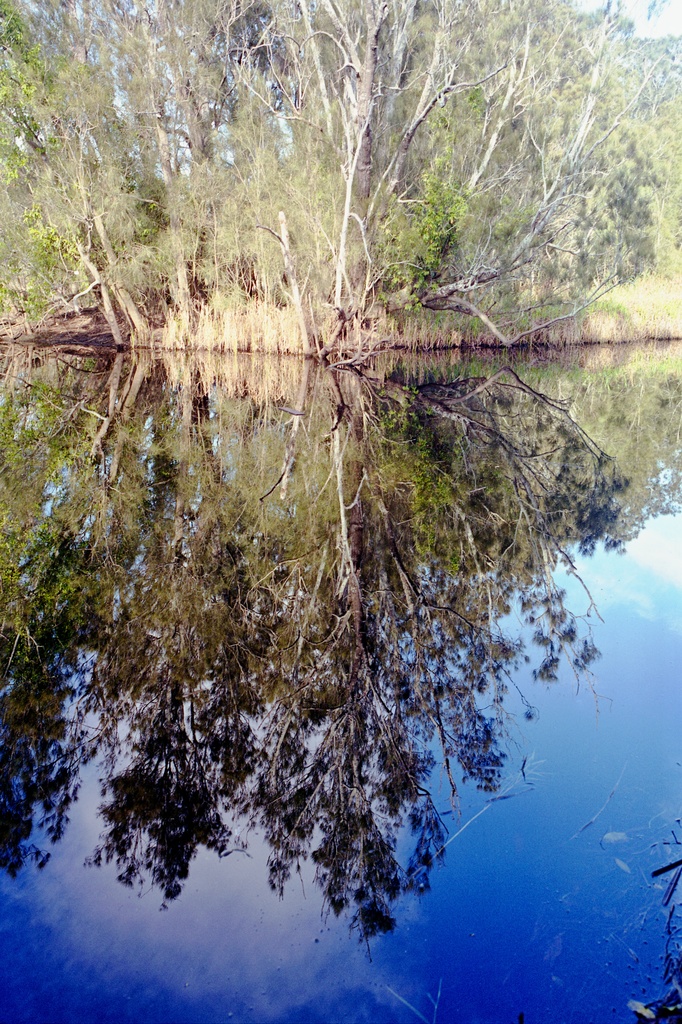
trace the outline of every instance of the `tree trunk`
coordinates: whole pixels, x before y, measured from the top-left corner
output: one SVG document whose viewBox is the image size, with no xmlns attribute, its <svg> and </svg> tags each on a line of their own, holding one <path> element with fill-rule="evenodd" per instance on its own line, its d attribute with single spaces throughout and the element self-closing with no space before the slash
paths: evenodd
<svg viewBox="0 0 682 1024">
<path fill-rule="evenodd" d="M 308 328 L 303 308 L 302 301 L 294 264 L 291 256 L 287 223 L 284 212 L 280 211 L 279 215 L 280 231 L 280 241 L 286 273 L 288 278 L 292 301 L 298 317 L 303 351 L 306 356 L 313 354 L 308 335 Z"/>
<path fill-rule="evenodd" d="M 109 290 L 101 275 L 99 270 L 90 258 L 82 245 L 78 243 L 78 251 L 82 262 L 88 272 L 92 278 L 93 282 L 99 286 L 101 294 L 104 314 L 117 346 L 123 348 L 124 344 L 118 323 L 114 312 Z"/>
<path fill-rule="evenodd" d="M 110 287 L 123 311 L 129 321 L 131 326 L 141 338 L 147 337 L 148 331 L 148 325 L 129 293 L 123 286 L 110 282 Z M 116 256 L 107 233 L 102 217 L 98 214 L 93 217 L 94 225 L 107 257 L 110 268 L 116 264 Z"/>
<path fill-rule="evenodd" d="M 174 301 L 181 313 L 189 314 L 190 305 L 190 290 L 181 232 L 182 224 L 175 205 L 174 196 L 174 177 L 171 160 L 169 140 L 164 121 L 164 115 L 162 110 L 158 110 L 156 116 L 156 130 L 162 174 L 167 194 L 172 249 L 174 258 L 176 279 L 172 289 Z"/>
<path fill-rule="evenodd" d="M 358 95 L 357 126 L 360 136 L 356 174 L 357 194 L 364 199 L 368 199 L 370 195 L 372 164 L 372 132 L 371 121 L 377 65 L 378 43 L 380 32 L 388 11 L 388 6 L 385 2 L 377 14 L 374 0 L 365 0 L 367 32 L 366 49 L 359 82 Z"/>
</svg>

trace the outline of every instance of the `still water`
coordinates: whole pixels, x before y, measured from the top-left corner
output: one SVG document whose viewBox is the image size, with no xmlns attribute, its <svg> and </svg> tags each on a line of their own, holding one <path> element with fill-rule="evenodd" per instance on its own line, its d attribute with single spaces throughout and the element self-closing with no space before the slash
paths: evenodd
<svg viewBox="0 0 682 1024">
<path fill-rule="evenodd" d="M 682 358 L 660 350 L 598 353 L 494 375 L 499 366 L 393 361 L 364 370 L 189 359 L 4 352 L 0 429 L 2 737 L 0 796 L 0 1017 L 6 1021 L 539 1022 L 635 1021 L 629 1000 L 659 1004 L 680 982 L 675 873 L 651 874 L 681 857 L 682 449 Z"/>
</svg>

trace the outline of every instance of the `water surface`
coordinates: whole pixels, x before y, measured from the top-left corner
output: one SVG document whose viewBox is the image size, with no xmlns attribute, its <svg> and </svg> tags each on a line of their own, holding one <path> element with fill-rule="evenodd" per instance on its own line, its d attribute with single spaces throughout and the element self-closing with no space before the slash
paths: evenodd
<svg viewBox="0 0 682 1024">
<path fill-rule="evenodd" d="M 681 362 L 653 351 L 628 356 L 621 366 L 524 366 L 489 381 L 494 365 L 388 363 L 364 371 L 201 359 L 155 361 L 147 356 L 56 360 L 17 349 L 6 353 L 1 419 L 2 728 L 0 980 L 3 1020 L 284 1021 L 517 1021 L 634 1019 L 627 1001 L 662 999 L 679 967 L 674 894 L 663 904 L 671 873 L 652 880 L 651 871 L 678 858 L 680 827 L 679 671 L 682 640 L 680 461 Z"/>
</svg>

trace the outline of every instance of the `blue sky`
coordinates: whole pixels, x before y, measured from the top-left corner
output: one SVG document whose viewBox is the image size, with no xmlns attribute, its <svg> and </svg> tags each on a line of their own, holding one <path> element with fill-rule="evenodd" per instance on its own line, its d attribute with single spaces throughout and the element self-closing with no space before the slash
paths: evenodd
<svg viewBox="0 0 682 1024">
<path fill-rule="evenodd" d="M 682 2 L 678 0 L 669 0 L 661 14 L 657 18 L 647 19 L 647 9 L 649 5 L 649 0 L 624 0 L 624 7 L 629 16 L 634 19 L 637 33 L 642 36 L 659 37 L 666 35 L 682 35 Z M 603 0 L 577 0 L 584 9 L 591 10 L 603 5 Z"/>
</svg>

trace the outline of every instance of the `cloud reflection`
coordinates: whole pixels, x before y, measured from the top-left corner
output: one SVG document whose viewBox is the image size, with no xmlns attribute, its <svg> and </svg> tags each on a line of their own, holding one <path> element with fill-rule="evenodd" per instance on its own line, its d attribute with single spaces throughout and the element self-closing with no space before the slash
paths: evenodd
<svg viewBox="0 0 682 1024">
<path fill-rule="evenodd" d="M 627 607 L 646 620 L 662 619 L 675 633 L 682 633 L 682 515 L 660 517 L 650 521 L 633 540 L 627 543 L 625 554 L 600 549 L 590 558 L 579 558 L 577 564 L 579 573 L 591 592 L 601 615 L 612 609 Z M 570 576 L 561 584 L 567 587 L 569 600 L 575 602 L 580 600 L 579 586 L 572 584 Z"/>
</svg>

